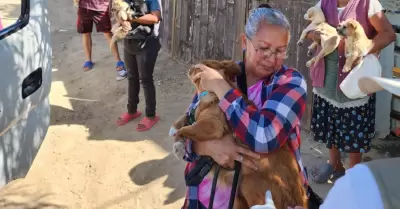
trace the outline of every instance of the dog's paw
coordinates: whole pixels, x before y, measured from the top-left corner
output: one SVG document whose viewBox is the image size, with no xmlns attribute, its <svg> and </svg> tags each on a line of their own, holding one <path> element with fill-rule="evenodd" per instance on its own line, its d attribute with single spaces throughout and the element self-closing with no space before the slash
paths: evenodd
<svg viewBox="0 0 400 209">
<path fill-rule="evenodd" d="M 303 40 L 299 40 L 297 43 L 298 46 L 303 46 Z"/>
<path fill-rule="evenodd" d="M 343 73 L 347 73 L 351 71 L 351 68 L 346 66 L 344 66 L 342 70 Z"/>
<path fill-rule="evenodd" d="M 306 66 L 309 68 L 312 66 L 313 62 L 313 60 L 308 60 L 310 61 L 306 62 Z"/>
<path fill-rule="evenodd" d="M 185 156 L 185 149 L 186 151 L 185 144 L 182 142 L 184 141 L 178 141 L 173 144 L 173 153 L 176 158 L 180 160 Z"/>
<path fill-rule="evenodd" d="M 174 136 L 172 137 L 176 136 L 177 132 L 177 129 L 174 127 L 172 125 L 169 132 L 169 136 Z"/>
</svg>

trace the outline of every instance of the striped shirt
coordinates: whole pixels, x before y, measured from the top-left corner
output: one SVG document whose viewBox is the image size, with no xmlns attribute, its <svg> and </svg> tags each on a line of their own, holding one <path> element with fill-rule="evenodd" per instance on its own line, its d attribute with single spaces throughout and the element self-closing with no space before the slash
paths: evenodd
<svg viewBox="0 0 400 209">
<path fill-rule="evenodd" d="M 248 89 L 248 99 L 254 101 L 257 106 L 247 104 L 241 95 L 240 91 L 236 89 L 230 89 L 220 101 L 219 106 L 225 113 L 226 117 L 236 136 L 249 146 L 251 150 L 260 153 L 268 153 L 274 151 L 284 144 L 288 142 L 291 149 L 298 163 L 299 167 L 300 177 L 305 187 L 308 186 L 307 179 L 307 175 L 301 159 L 300 148 L 300 121 L 305 111 L 306 101 L 307 86 L 302 74 L 294 69 L 283 67 L 266 80 L 261 81 Z M 210 192 L 210 185 L 212 182 L 212 176 L 208 175 L 198 187 L 188 187 L 188 192 L 184 208 L 205 208 L 204 205 L 208 206 L 207 198 L 202 200 L 201 196 L 207 196 Z M 214 208 L 221 209 L 226 209 L 228 205 L 230 192 L 230 188 L 224 189 L 217 188 L 215 197 Z M 184 158 L 188 163 L 186 167 L 185 174 L 187 174 L 195 165 L 198 155 L 191 151 L 191 140 L 187 140 L 186 153 Z M 188 109 L 193 108 L 198 101 L 198 96 L 196 95 Z"/>
</svg>

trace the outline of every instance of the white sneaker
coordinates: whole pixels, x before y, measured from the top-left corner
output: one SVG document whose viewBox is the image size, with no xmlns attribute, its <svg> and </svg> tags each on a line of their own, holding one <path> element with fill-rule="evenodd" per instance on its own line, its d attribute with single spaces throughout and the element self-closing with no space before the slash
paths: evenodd
<svg viewBox="0 0 400 209">
<path fill-rule="evenodd" d="M 117 75 L 116 80 L 119 81 L 123 80 L 127 78 L 127 71 L 124 69 L 117 71 Z"/>
</svg>

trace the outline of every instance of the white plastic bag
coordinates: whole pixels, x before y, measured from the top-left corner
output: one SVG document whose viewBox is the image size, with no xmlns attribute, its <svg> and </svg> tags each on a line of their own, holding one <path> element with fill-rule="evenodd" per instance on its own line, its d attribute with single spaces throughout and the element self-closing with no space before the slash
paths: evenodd
<svg viewBox="0 0 400 209">
<path fill-rule="evenodd" d="M 251 207 L 250 209 L 276 209 L 276 208 L 273 201 L 271 192 L 268 190 L 266 193 L 266 198 L 265 203 L 266 201 L 265 205 L 256 205 Z"/>
<path fill-rule="evenodd" d="M 348 98 L 353 99 L 363 98 L 364 97 L 368 95 L 364 93 L 359 89 L 358 82 L 359 78 L 367 76 L 376 77 L 381 77 L 382 69 L 382 68 L 378 59 L 375 55 L 371 54 L 367 54 L 363 59 L 356 67 L 352 69 L 345 79 L 344 79 L 340 85 L 340 88 L 342 91 Z"/>
</svg>

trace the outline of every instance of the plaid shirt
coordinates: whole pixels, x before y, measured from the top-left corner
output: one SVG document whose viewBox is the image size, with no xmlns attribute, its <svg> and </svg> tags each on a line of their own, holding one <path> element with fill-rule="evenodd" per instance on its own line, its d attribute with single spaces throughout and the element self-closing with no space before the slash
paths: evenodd
<svg viewBox="0 0 400 209">
<path fill-rule="evenodd" d="M 293 69 L 283 67 L 262 83 L 261 96 L 262 106 L 258 107 L 247 104 L 242 97 L 240 91 L 236 89 L 232 89 L 225 94 L 224 98 L 220 101 L 219 106 L 225 113 L 227 118 L 237 137 L 250 146 L 250 149 L 259 153 L 268 153 L 274 151 L 289 140 L 289 145 L 298 163 L 299 167 L 300 177 L 306 188 L 308 186 L 307 179 L 307 174 L 302 163 L 300 151 L 300 121 L 305 111 L 306 101 L 307 86 L 302 74 Z M 189 208 L 197 208 L 198 204 L 201 209 L 202 205 L 194 202 L 198 200 L 198 193 L 201 192 L 201 188 L 189 188 L 187 197 L 184 208 L 189 205 Z M 185 172 L 186 175 L 194 165 L 199 156 L 192 151 L 191 146 L 191 140 L 187 140 L 186 154 L 184 158 L 188 163 Z M 198 97 L 196 94 L 189 109 L 193 108 L 198 101 Z"/>
</svg>

